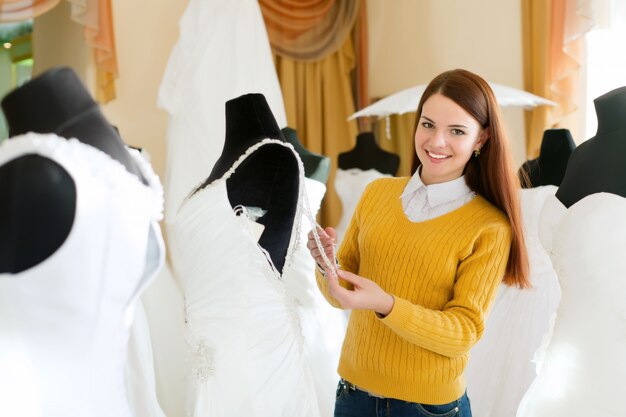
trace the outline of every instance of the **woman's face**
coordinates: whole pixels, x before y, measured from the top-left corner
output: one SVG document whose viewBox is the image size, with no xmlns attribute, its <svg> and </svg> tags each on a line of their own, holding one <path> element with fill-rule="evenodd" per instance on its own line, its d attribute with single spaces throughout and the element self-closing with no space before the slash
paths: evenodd
<svg viewBox="0 0 626 417">
<path fill-rule="evenodd" d="M 451 99 L 437 93 L 428 98 L 423 105 L 421 115 L 415 135 L 415 147 L 418 158 L 422 164 L 421 173 L 421 178 L 425 185 L 447 182 L 459 178 L 463 173 L 465 165 L 472 156 L 474 151 L 480 148 L 487 137 L 487 133 L 473 117 Z"/>
</svg>

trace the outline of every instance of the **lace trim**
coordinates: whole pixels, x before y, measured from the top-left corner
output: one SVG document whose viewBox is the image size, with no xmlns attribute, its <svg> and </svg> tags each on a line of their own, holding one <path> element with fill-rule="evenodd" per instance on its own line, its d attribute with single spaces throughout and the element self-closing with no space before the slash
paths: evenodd
<svg viewBox="0 0 626 417">
<path fill-rule="evenodd" d="M 58 162 L 67 161 L 67 168 L 71 170 L 77 166 L 74 161 L 82 161 L 81 169 L 87 169 L 97 176 L 107 182 L 116 186 L 123 184 L 128 187 L 137 188 L 139 192 L 130 193 L 135 198 L 144 200 L 151 211 L 151 219 L 160 220 L 163 215 L 163 189 L 158 177 L 144 158 L 132 152 L 131 154 L 138 164 L 150 186 L 144 185 L 136 176 L 128 172 L 122 164 L 105 153 L 92 146 L 85 144 L 74 138 L 68 139 L 60 137 L 54 134 L 42 134 L 30 132 L 25 134 L 16 136 L 4 141 L 0 145 L 0 165 L 20 156 L 34 153 L 49 157 Z"/>
</svg>

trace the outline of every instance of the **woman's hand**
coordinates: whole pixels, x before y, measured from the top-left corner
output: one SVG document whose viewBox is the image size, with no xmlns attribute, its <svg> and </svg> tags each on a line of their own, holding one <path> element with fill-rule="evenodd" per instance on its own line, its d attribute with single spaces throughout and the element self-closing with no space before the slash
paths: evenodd
<svg viewBox="0 0 626 417">
<path fill-rule="evenodd" d="M 340 305 L 343 309 L 363 309 L 372 310 L 383 316 L 387 316 L 392 310 L 394 303 L 394 299 L 392 295 L 387 293 L 374 282 L 368 279 L 347 271 L 337 270 L 338 277 L 332 274 L 328 274 L 327 278 L 328 282 L 329 293 Z M 340 285 L 338 278 L 340 278 L 353 285 L 353 289 L 350 290 Z"/>
<path fill-rule="evenodd" d="M 324 229 L 317 227 L 317 233 L 327 258 L 332 264 L 333 270 L 336 268 L 335 261 L 335 249 L 337 234 L 335 230 L 331 227 L 327 227 Z M 329 271 L 330 266 L 326 264 L 321 251 L 316 242 L 313 233 L 312 229 L 308 234 L 307 246 L 313 258 L 320 267 L 323 268 L 327 275 L 331 275 L 333 271 Z"/>
</svg>

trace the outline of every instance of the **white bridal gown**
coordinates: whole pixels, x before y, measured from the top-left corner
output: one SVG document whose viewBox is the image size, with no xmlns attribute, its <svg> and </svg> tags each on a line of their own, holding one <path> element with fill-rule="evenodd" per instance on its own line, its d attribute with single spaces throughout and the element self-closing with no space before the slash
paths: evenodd
<svg viewBox="0 0 626 417">
<path fill-rule="evenodd" d="M 76 211 L 71 231 L 61 246 L 50 256 L 35 266 L 15 274 L 0 273 L 0 415 L 38 417 L 134 417 L 138 415 L 158 415 L 158 404 L 146 404 L 155 394 L 145 387 L 141 398 L 134 398 L 125 379 L 125 372 L 135 373 L 127 362 L 129 333 L 136 301 L 163 263 L 164 249 L 158 222 L 162 215 L 163 197 L 158 179 L 136 151 L 132 153 L 149 183 L 145 185 L 119 162 L 97 149 L 73 139 L 68 140 L 51 134 L 45 135 L 30 133 L 3 142 L 0 146 L 0 166 L 24 155 L 35 154 L 54 161 L 66 170 L 76 185 Z M 142 349 L 133 351 L 142 357 Z"/>
<path fill-rule="evenodd" d="M 178 270 L 185 301 L 185 335 L 189 351 L 189 375 L 192 380 L 189 415 L 195 417 L 229 417 L 233 416 L 278 417 L 319 417 L 319 412 L 313 379 L 304 355 L 303 340 L 295 301 L 288 291 L 283 279 L 289 275 L 299 240 L 302 197 L 303 168 L 292 146 L 282 141 L 266 139 L 249 148 L 222 177 L 209 184 L 188 198 L 181 207 L 174 223 L 179 256 Z M 289 148 L 300 165 L 300 178 L 298 206 L 282 273 L 278 272 L 266 251 L 259 245 L 247 218 L 248 210 L 233 208 L 228 198 L 227 181 L 247 159 L 252 159 L 260 148 L 277 145 Z"/>
<path fill-rule="evenodd" d="M 342 215 L 335 229 L 337 233 L 337 246 L 338 248 L 349 225 L 355 209 L 367 185 L 376 179 L 383 177 L 391 177 L 391 175 L 382 173 L 374 169 L 363 170 L 359 168 L 342 169 L 337 168 L 335 178 L 335 188 L 342 205 Z"/>
<path fill-rule="evenodd" d="M 304 338 L 304 355 L 311 368 L 315 384 L 321 416 L 326 417 L 333 417 L 334 409 L 336 387 L 339 377 L 337 369 L 346 327 L 344 312 L 331 306 L 322 295 L 316 283 L 315 270 L 315 263 L 306 246 L 307 236 L 312 227 L 309 220 L 304 219 L 300 234 L 301 243 L 294 252 L 294 259 L 291 268 L 285 276 L 284 281 L 295 300 Z M 303 206 L 314 218 L 319 210 L 326 191 L 325 184 L 309 178 L 304 178 L 305 189 L 307 194 L 308 203 L 304 202 Z"/>
<path fill-rule="evenodd" d="M 557 277 L 548 254 L 543 247 L 539 238 L 539 215 L 547 198 L 554 196 L 557 187 L 552 185 L 520 190 L 522 217 L 530 268 L 529 275 L 532 288 L 523 290 L 502 284 L 490 313 L 483 336 L 472 349 L 465 373 L 468 395 L 472 404 L 473 417 L 514 417 L 521 399 L 536 375 L 535 366 L 532 360 L 544 337 L 549 330 L 560 298 L 560 289 Z"/>
<path fill-rule="evenodd" d="M 551 257 L 561 285 L 562 294 L 553 331 L 538 358 L 537 376 L 522 400 L 517 413 L 518 417 L 550 417 L 557 416 L 580 417 L 609 417 L 626 415 L 621 399 L 626 395 L 626 304 L 624 297 L 626 290 L 626 198 L 611 193 L 597 193 L 586 196 L 567 209 L 555 196 L 548 199 L 541 214 L 540 223 L 540 238 Z"/>
</svg>

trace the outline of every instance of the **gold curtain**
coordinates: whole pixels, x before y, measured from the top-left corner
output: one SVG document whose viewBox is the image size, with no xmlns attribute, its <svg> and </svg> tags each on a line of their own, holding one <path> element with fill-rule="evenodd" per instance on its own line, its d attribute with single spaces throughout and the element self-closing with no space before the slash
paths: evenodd
<svg viewBox="0 0 626 417">
<path fill-rule="evenodd" d="M 400 165 L 398 169 L 397 176 L 411 176 L 413 173 L 412 167 L 415 153 L 413 132 L 415 121 L 415 112 L 411 112 L 401 115 L 391 115 L 387 117 L 379 119 L 375 124 L 375 136 L 380 147 L 390 152 L 397 154 L 400 158 Z"/>
<path fill-rule="evenodd" d="M 558 103 L 558 107 L 540 106 L 526 113 L 526 130 L 527 134 L 526 149 L 528 158 L 533 158 L 538 155 L 544 130 L 557 127 L 572 128 L 568 123 L 578 116 L 577 111 L 579 106 L 581 86 L 580 69 L 583 64 L 584 54 L 584 35 L 593 25 L 592 17 L 588 15 L 590 7 L 587 2 L 579 0 L 522 0 L 522 11 L 524 66 L 524 79 L 525 89 L 533 93 L 547 98 Z"/>
<path fill-rule="evenodd" d="M 351 31 L 359 11 L 360 0 L 309 0 L 305 2 L 298 0 L 259 0 L 269 38 L 274 52 L 278 55 L 296 60 L 312 62 L 323 58 L 336 51 L 340 48 Z"/>
<path fill-rule="evenodd" d="M 61 0 L 0 0 L 0 23 L 13 22 L 17 22 L 32 19 L 50 10 L 58 4 Z"/>
<path fill-rule="evenodd" d="M 93 47 L 97 72 L 97 89 L 96 98 L 101 103 L 106 103 L 112 100 L 116 97 L 115 84 L 115 80 L 118 76 L 118 70 L 117 61 L 111 0 L 100 0 L 98 3 L 98 29 L 94 29 L 85 26 L 84 36 L 88 46 Z"/>
<path fill-rule="evenodd" d="M 116 98 L 115 81 L 118 76 L 118 71 L 111 0 L 67 0 L 71 5 L 71 19 L 84 27 L 84 41 L 93 50 L 96 69 L 96 99 L 101 103 L 106 103 Z"/>
<path fill-rule="evenodd" d="M 327 184 L 327 191 L 321 211 L 320 223 L 325 226 L 333 226 L 337 224 L 341 215 L 341 204 L 334 190 L 334 183 L 337 155 L 354 147 L 356 136 L 358 132 L 356 122 L 345 120 L 355 111 L 351 83 L 351 73 L 355 65 L 355 56 L 352 39 L 348 35 L 340 49 L 323 59 L 315 62 L 302 62 L 280 56 L 275 56 L 277 72 L 283 95 L 288 125 L 296 130 L 303 145 L 312 152 L 323 154 L 331 158 L 331 171 Z"/>
</svg>

